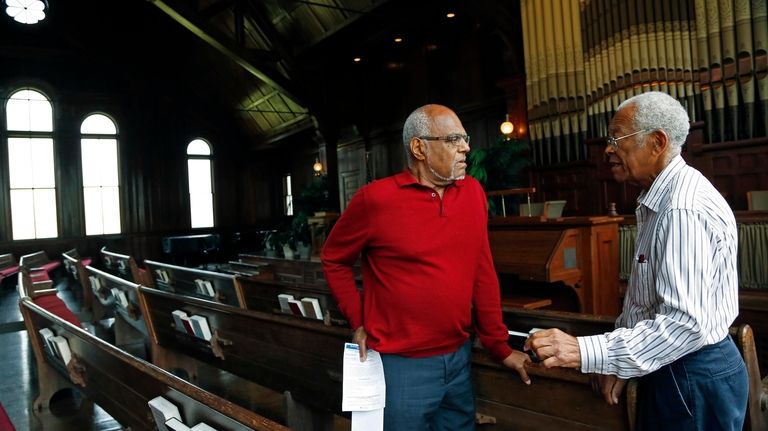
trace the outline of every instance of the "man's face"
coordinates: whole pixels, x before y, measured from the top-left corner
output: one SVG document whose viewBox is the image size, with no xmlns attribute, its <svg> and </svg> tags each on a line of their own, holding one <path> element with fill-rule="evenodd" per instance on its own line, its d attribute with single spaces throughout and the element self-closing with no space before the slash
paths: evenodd
<svg viewBox="0 0 768 431">
<path fill-rule="evenodd" d="M 465 178 L 467 165 L 466 156 L 470 149 L 469 144 L 463 139 L 456 139 L 458 135 L 465 136 L 466 132 L 456 114 L 446 108 L 439 108 L 430 113 L 432 118 L 431 137 L 444 138 L 439 140 L 421 140 L 425 146 L 426 162 L 430 168 L 443 178 L 435 178 L 443 180 L 447 178 L 452 180 Z"/>
<path fill-rule="evenodd" d="M 609 144 L 607 144 L 604 153 L 605 159 L 615 180 L 619 182 L 625 182 L 645 188 L 649 187 L 655 177 L 654 167 L 658 156 L 653 154 L 653 143 L 646 134 L 644 138 L 646 142 L 641 148 L 640 134 L 617 140 L 618 149 Z M 609 126 L 609 137 L 620 138 L 637 132 L 632 123 L 635 107 L 631 104 L 616 113 Z"/>
</svg>

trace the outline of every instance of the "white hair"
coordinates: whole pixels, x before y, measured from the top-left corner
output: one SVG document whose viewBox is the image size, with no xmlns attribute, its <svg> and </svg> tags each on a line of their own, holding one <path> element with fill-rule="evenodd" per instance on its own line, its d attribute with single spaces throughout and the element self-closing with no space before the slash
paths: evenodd
<svg viewBox="0 0 768 431">
<path fill-rule="evenodd" d="M 643 142 L 642 138 L 648 133 L 654 130 L 664 130 L 669 137 L 670 145 L 667 154 L 669 159 L 679 155 L 690 129 L 690 122 L 687 112 L 679 102 L 667 93 L 653 91 L 640 94 L 626 100 L 619 105 L 617 111 L 629 106 L 634 106 L 633 126 L 636 131 L 649 130 L 640 134 L 639 142 Z"/>
<path fill-rule="evenodd" d="M 413 155 L 410 148 L 410 141 L 415 137 L 426 136 L 430 134 L 431 128 L 431 120 L 426 111 L 435 105 L 425 105 L 414 110 L 407 118 L 403 127 L 403 141 L 405 153 L 407 158 L 408 166 L 412 166 L 413 160 Z"/>
</svg>

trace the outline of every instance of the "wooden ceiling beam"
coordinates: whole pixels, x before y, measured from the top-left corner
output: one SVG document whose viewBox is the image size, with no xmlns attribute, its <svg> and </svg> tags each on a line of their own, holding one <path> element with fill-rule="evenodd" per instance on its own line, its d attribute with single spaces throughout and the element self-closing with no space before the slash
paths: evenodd
<svg viewBox="0 0 768 431">
<path fill-rule="evenodd" d="M 193 12 L 183 12 L 183 8 L 172 0 L 148 0 L 173 19 L 196 35 L 257 78 L 281 93 L 298 105 L 305 106 L 292 83 L 277 72 L 265 72 L 265 65 L 258 65 L 255 60 L 251 59 L 248 51 L 224 40 L 225 38 L 214 36 L 215 31 L 207 28 L 204 24 L 199 23 Z"/>
</svg>

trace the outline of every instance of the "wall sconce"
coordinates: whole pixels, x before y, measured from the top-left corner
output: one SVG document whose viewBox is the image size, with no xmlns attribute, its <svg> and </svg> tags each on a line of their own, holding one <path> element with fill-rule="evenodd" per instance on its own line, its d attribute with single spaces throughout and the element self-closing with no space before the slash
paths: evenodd
<svg viewBox="0 0 768 431">
<path fill-rule="evenodd" d="M 316 160 L 312 167 L 315 176 L 319 176 L 322 174 L 323 166 L 321 162 L 320 164 L 319 158 L 316 157 Z"/>
<path fill-rule="evenodd" d="M 507 114 L 506 113 L 505 120 L 500 126 L 500 131 L 509 138 L 510 136 L 514 131 L 514 125 L 509 119 L 509 115 Z"/>
</svg>

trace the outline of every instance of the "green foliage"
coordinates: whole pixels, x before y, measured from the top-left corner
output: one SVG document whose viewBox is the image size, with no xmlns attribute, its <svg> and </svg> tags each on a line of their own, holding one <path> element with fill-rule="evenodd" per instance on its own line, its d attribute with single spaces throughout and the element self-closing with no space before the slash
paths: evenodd
<svg viewBox="0 0 768 431">
<path fill-rule="evenodd" d="M 468 153 L 468 174 L 475 178 L 484 186 L 485 190 L 490 191 L 526 186 L 528 181 L 524 170 L 530 165 L 529 152 L 529 147 L 526 141 L 518 139 L 508 139 L 504 136 L 500 136 L 489 148 L 474 149 Z"/>
<path fill-rule="evenodd" d="M 327 175 L 321 175 L 313 178 L 311 182 L 307 184 L 297 197 L 294 198 L 294 207 L 297 213 L 312 214 L 317 211 L 325 211 L 332 210 L 329 197 Z"/>
</svg>

